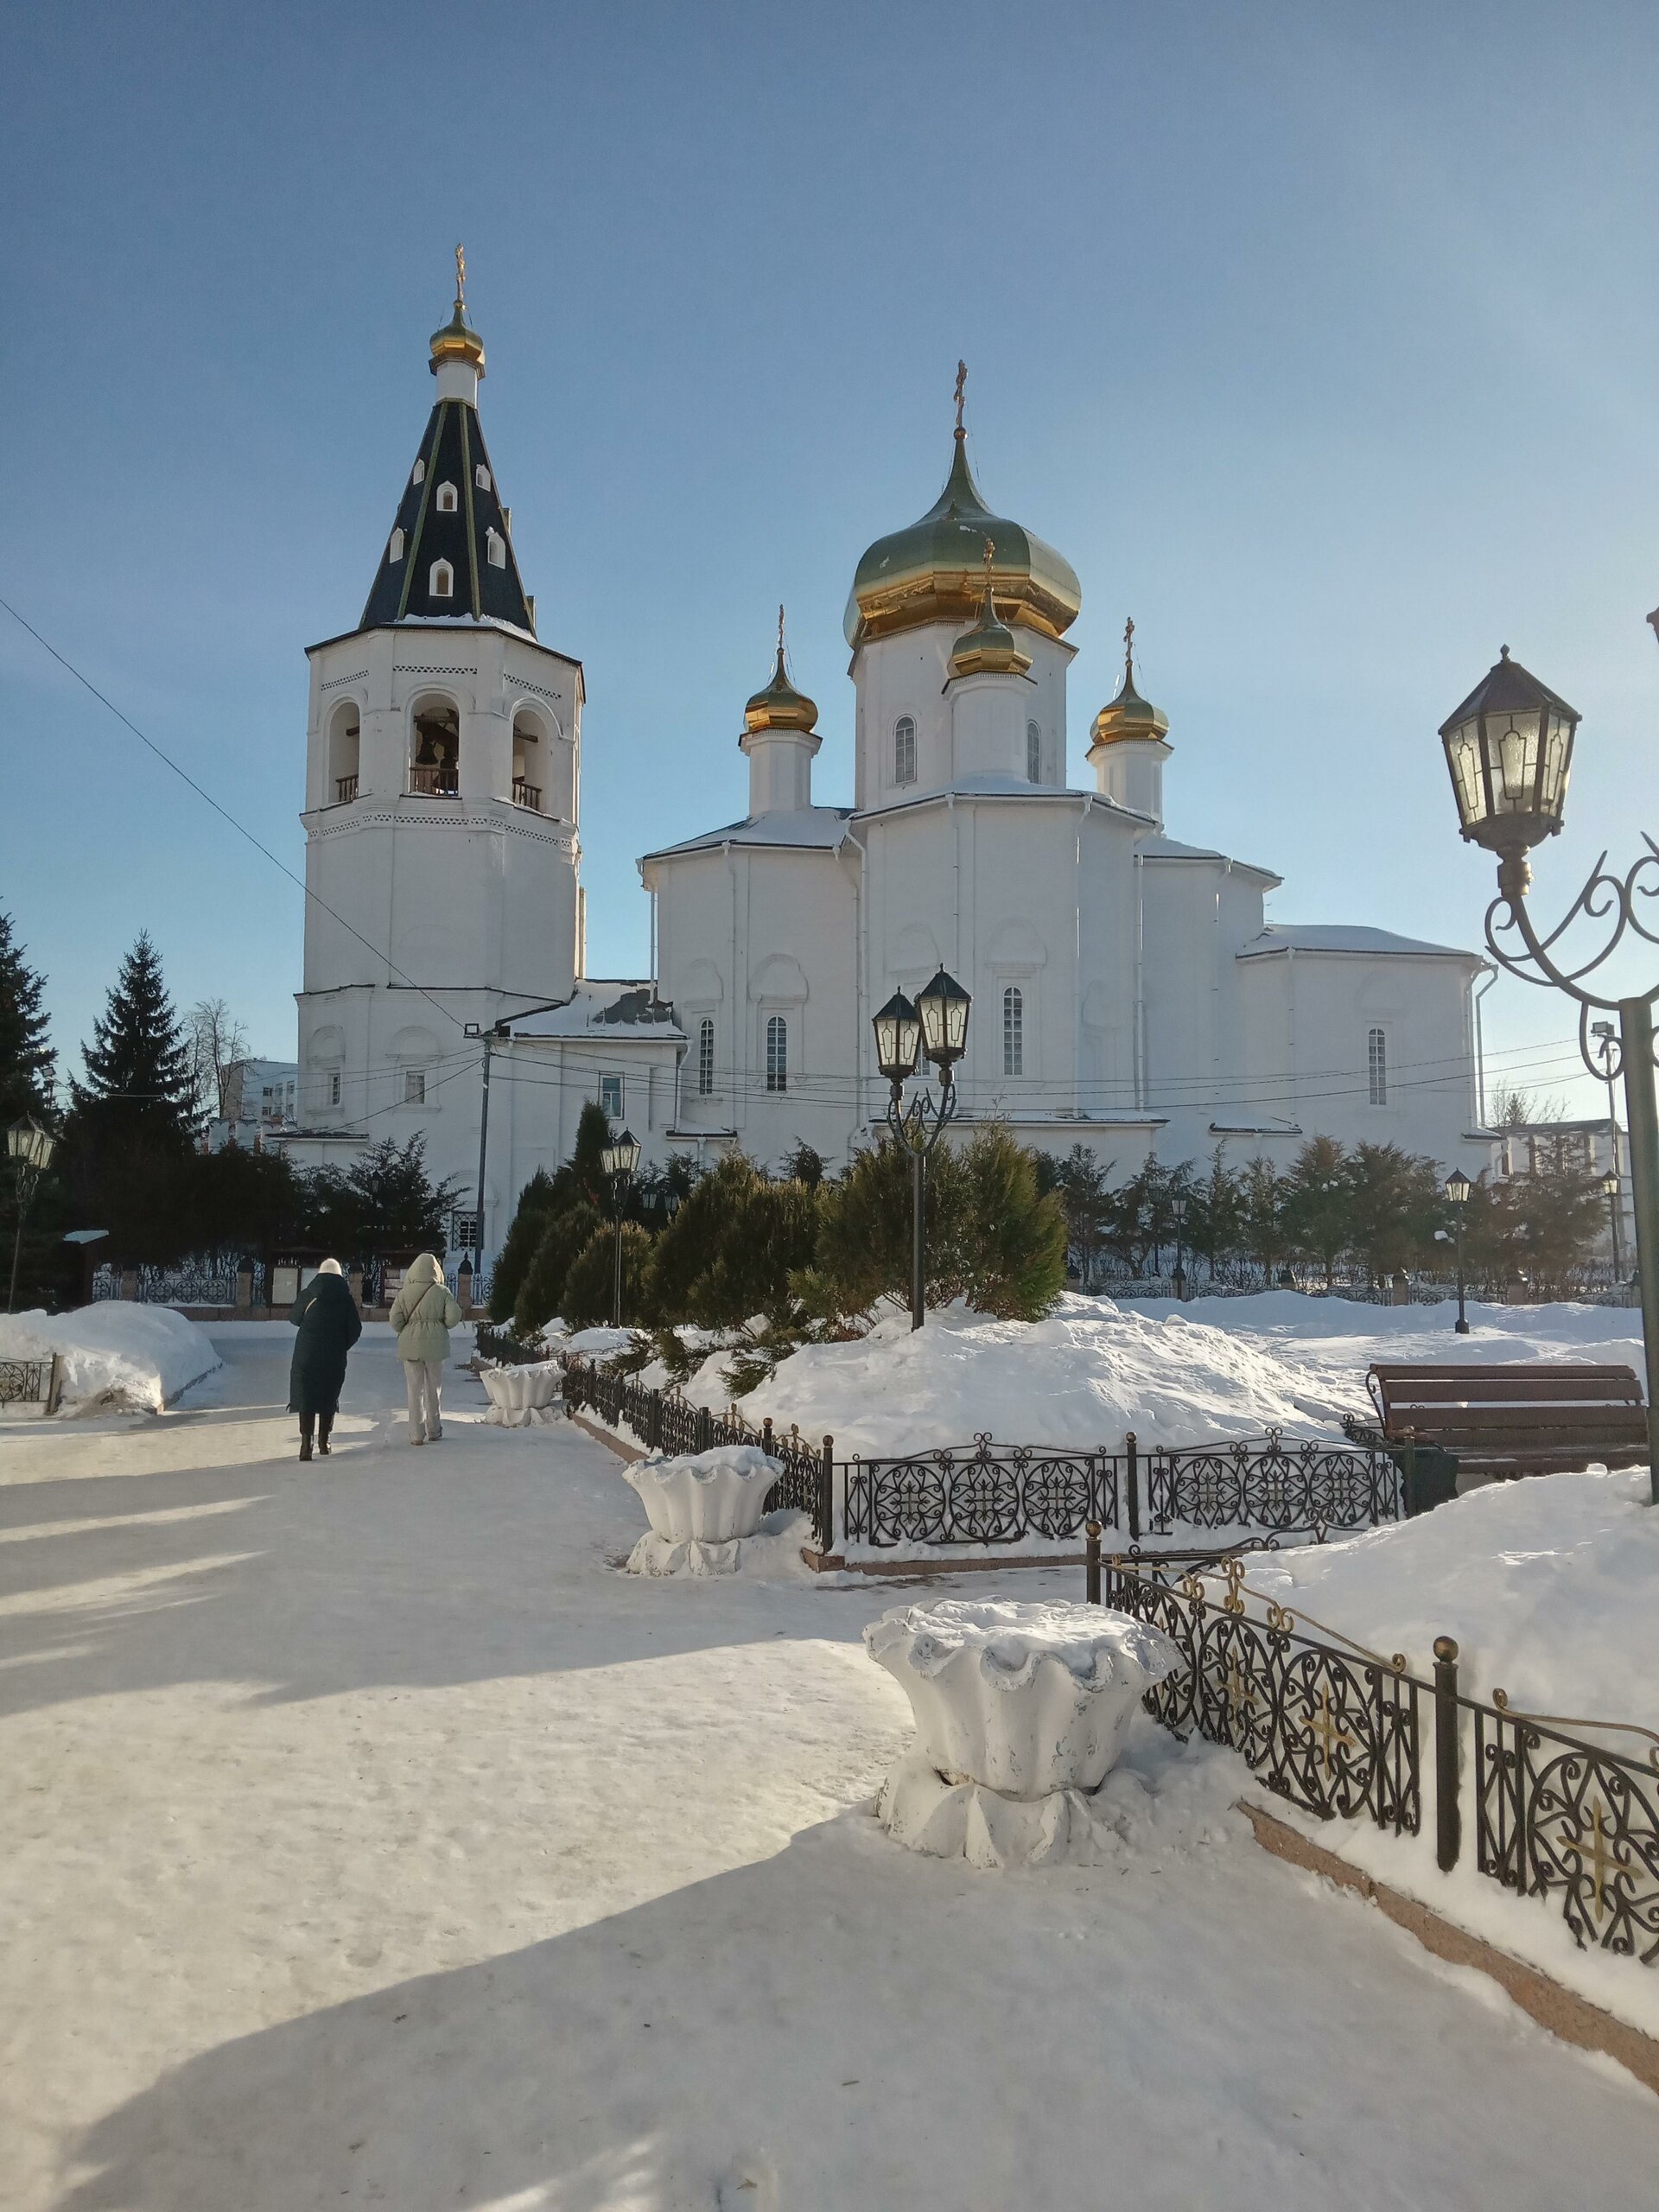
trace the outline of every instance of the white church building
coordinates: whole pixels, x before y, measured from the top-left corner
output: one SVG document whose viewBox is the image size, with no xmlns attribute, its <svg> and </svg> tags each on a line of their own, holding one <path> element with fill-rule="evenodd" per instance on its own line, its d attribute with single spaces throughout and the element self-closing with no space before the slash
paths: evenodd
<svg viewBox="0 0 1659 2212">
<path fill-rule="evenodd" d="M 1290 1159 L 1309 1135 L 1395 1143 L 1476 1173 L 1487 1164 L 1473 994 L 1480 957 L 1370 927 L 1268 923 L 1274 871 L 1178 841 L 1164 826 L 1168 721 L 1137 690 L 1128 631 L 1123 684 L 1090 723 L 1091 789 L 1067 784 L 1067 678 L 1081 587 L 1063 556 L 985 503 L 968 463 L 961 403 L 944 488 L 919 521 L 874 541 L 857 563 L 845 617 L 856 709 L 853 805 L 816 804 L 817 707 L 791 684 L 781 626 L 772 678 L 747 702 L 737 741 L 748 762 L 747 815 L 644 856 L 658 975 L 605 982 L 587 976 L 580 833 L 582 664 L 541 641 L 478 414 L 485 354 L 458 290 L 454 315 L 430 343 L 436 394 L 359 625 L 311 648 L 306 797 L 307 889 L 296 1157 L 311 1164 L 423 1130 L 430 1166 L 468 1193 L 454 1238 L 469 1241 L 488 1065 L 482 1247 L 498 1249 L 524 1181 L 569 1156 L 582 1104 L 593 1098 L 639 1137 L 649 1160 L 738 1148 L 772 1164 L 804 1141 L 836 1166 L 880 1126 L 888 1092 L 874 1064 L 870 1014 L 899 988 L 912 994 L 943 965 L 973 996 L 966 1058 L 958 1071 L 963 1122 L 999 1116 L 1031 1146 L 1060 1154 L 1083 1143 L 1121 1180 L 1144 1160 Z"/>
</svg>

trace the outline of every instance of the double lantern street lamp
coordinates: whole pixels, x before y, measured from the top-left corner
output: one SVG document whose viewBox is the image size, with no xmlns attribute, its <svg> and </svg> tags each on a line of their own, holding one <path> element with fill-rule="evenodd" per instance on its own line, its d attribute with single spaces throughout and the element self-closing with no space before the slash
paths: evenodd
<svg viewBox="0 0 1659 2212">
<path fill-rule="evenodd" d="M 913 1001 L 899 991 L 873 1016 L 878 1068 L 891 1087 L 887 1120 L 894 1135 L 911 1154 L 912 1187 L 912 1330 L 925 1324 L 925 1164 L 957 1109 L 953 1068 L 963 1056 L 971 996 L 941 968 Z M 927 1090 L 918 1092 L 906 1110 L 902 1096 L 904 1084 L 915 1075 L 924 1055 L 939 1074 L 940 1095 L 937 1103 Z"/>
<path fill-rule="evenodd" d="M 620 1327 L 622 1302 L 623 1228 L 627 1192 L 639 1165 L 642 1147 L 626 1128 L 604 1147 L 601 1155 L 602 1172 L 613 1180 L 616 1214 L 616 1232 L 613 1310 L 613 1327 Z"/>
<path fill-rule="evenodd" d="M 1458 1316 L 1454 1326 L 1455 1332 L 1463 1335 L 1470 1334 L 1470 1325 L 1466 1319 L 1464 1231 L 1465 1210 L 1473 1185 L 1470 1179 L 1459 1169 L 1446 1178 L 1444 1186 L 1446 1198 L 1453 1207 L 1456 1224 L 1456 1250 L 1458 1287 Z"/>
<path fill-rule="evenodd" d="M 1579 714 L 1510 657 L 1505 646 L 1498 662 L 1440 728 L 1463 836 L 1497 856 L 1497 895 L 1485 914 L 1485 943 L 1503 971 L 1532 985 L 1561 990 L 1578 1002 L 1580 1055 L 1592 1077 L 1610 1082 L 1622 1071 L 1625 1091 L 1637 1256 L 1644 1336 L 1651 1496 L 1659 1504 L 1659 1105 L 1656 1103 L 1655 1008 L 1659 983 L 1642 995 L 1600 996 L 1584 982 L 1608 961 L 1628 937 L 1659 946 L 1659 845 L 1644 835 L 1645 850 L 1622 875 L 1607 872 L 1605 852 L 1561 920 L 1541 938 L 1529 913 L 1529 849 L 1560 831 Z M 1564 937 L 1580 921 L 1602 925 L 1605 941 L 1586 958 L 1566 950 Z M 1606 1023 L 1592 1024 L 1592 1013 L 1617 1017 L 1617 1052 Z"/>
<path fill-rule="evenodd" d="M 56 1147 L 56 1138 L 29 1117 L 15 1122 L 7 1131 L 7 1150 L 14 1164 L 16 1185 L 17 1216 L 7 1307 L 8 1313 L 15 1311 L 24 1219 L 40 1176 L 49 1165 Z"/>
</svg>

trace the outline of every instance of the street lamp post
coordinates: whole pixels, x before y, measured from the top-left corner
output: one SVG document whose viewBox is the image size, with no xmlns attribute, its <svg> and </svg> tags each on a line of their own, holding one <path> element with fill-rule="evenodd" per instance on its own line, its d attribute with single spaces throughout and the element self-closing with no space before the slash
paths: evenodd
<svg viewBox="0 0 1659 2212">
<path fill-rule="evenodd" d="M 964 1052 L 971 996 L 941 968 L 913 1003 L 899 991 L 873 1016 L 878 1068 L 891 1087 L 887 1120 L 895 1137 L 911 1155 L 912 1184 L 912 1330 L 920 1330 L 925 1319 L 925 1164 L 957 1109 L 953 1069 Z M 939 1071 L 940 1096 L 937 1104 L 926 1090 L 918 1091 L 906 1110 L 902 1097 L 904 1084 L 915 1074 L 923 1056 Z"/>
<path fill-rule="evenodd" d="M 1621 1277 L 1621 1263 L 1619 1206 L 1621 1179 L 1616 1167 L 1611 1169 L 1600 1179 L 1599 1188 L 1608 1202 L 1613 1284 L 1617 1290 Z"/>
<path fill-rule="evenodd" d="M 1470 1326 L 1466 1319 L 1464 1230 L 1465 1209 L 1473 1186 L 1469 1178 L 1459 1170 L 1454 1170 L 1445 1181 L 1445 1195 L 1452 1206 L 1456 1223 L 1456 1256 L 1458 1287 L 1458 1314 L 1453 1332 L 1464 1336 L 1470 1333 Z"/>
<path fill-rule="evenodd" d="M 604 1147 L 601 1156 L 602 1171 L 613 1179 L 616 1216 L 616 1228 L 613 1314 L 613 1327 L 621 1326 L 623 1230 L 626 1194 L 640 1159 L 641 1147 L 626 1128 Z"/>
<path fill-rule="evenodd" d="M 10 1126 L 7 1134 L 7 1148 L 13 1163 L 16 1183 L 17 1216 L 7 1307 L 9 1313 L 15 1311 L 23 1224 L 39 1177 L 49 1164 L 56 1147 L 56 1139 L 31 1118 L 23 1118 Z"/>
<path fill-rule="evenodd" d="M 1589 1034 L 1596 1039 L 1594 1050 L 1601 1064 L 1601 1073 L 1607 1088 L 1611 1158 L 1611 1257 L 1615 1285 L 1622 1273 L 1621 1235 L 1618 1205 L 1619 1185 L 1618 1141 L 1619 1135 L 1615 1103 L 1613 1058 L 1617 1032 L 1611 1021 L 1601 1020 L 1591 1024 Z M 1604 1177 L 1602 1188 L 1607 1193 L 1607 1179 Z"/>
<path fill-rule="evenodd" d="M 1185 1270 L 1184 1265 L 1184 1239 L 1187 1218 L 1188 1199 L 1185 1192 L 1178 1192 L 1172 1200 L 1172 1212 L 1176 1236 L 1176 1258 L 1173 1274 L 1173 1285 L 1178 1302 L 1185 1302 L 1187 1294 Z"/>
<path fill-rule="evenodd" d="M 1541 938 L 1529 913 L 1529 849 L 1560 830 L 1579 715 L 1567 703 L 1510 658 L 1507 646 L 1484 680 L 1440 728 L 1464 836 L 1497 855 L 1497 893 L 1484 918 L 1487 945 L 1501 968 L 1522 982 L 1564 991 L 1579 1003 L 1580 1056 L 1592 1077 L 1624 1074 L 1637 1262 L 1643 1324 L 1652 1501 L 1659 1504 L 1659 1102 L 1656 1099 L 1655 1014 L 1659 983 L 1641 995 L 1599 996 L 1584 983 L 1629 938 L 1659 945 L 1659 929 L 1639 911 L 1638 900 L 1659 899 L 1659 845 L 1644 835 L 1645 850 L 1621 876 L 1606 871 L 1605 853 L 1561 920 Z M 1618 1068 L 1610 1050 L 1598 1068 L 1591 1051 L 1592 1012 L 1618 1018 Z M 1605 940 L 1586 957 L 1567 953 L 1562 939 L 1580 921 L 1603 925 Z"/>
</svg>

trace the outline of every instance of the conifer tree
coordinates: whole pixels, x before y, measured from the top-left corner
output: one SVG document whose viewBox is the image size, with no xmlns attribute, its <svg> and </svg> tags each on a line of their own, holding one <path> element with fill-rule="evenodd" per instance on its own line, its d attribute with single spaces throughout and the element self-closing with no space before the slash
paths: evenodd
<svg viewBox="0 0 1659 2212">
<path fill-rule="evenodd" d="M 137 1141 L 148 1150 L 184 1150 L 191 1139 L 193 1079 L 188 1047 L 181 1022 L 166 991 L 159 956 L 146 932 L 140 933 L 109 995 L 105 1012 L 95 1022 L 93 1041 L 82 1047 L 87 1081 L 71 1079 L 72 1117 L 79 1145 L 93 1146 L 106 1153 Z"/>
<path fill-rule="evenodd" d="M 44 978 L 27 963 L 24 947 L 16 943 L 13 921 L 9 914 L 0 912 L 0 1128 L 27 1115 L 44 1121 L 51 1115 L 55 1055 L 48 1040 L 48 1019 L 42 1005 Z"/>
</svg>

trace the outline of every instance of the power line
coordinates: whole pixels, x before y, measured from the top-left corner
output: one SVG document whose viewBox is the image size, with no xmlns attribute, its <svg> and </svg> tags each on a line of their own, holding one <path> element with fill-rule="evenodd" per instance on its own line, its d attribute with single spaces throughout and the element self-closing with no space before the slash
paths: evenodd
<svg viewBox="0 0 1659 2212">
<path fill-rule="evenodd" d="M 312 902 L 332 918 L 376 959 L 384 961 L 390 973 L 423 998 L 447 1020 L 464 1030 L 465 1023 L 395 964 L 388 955 L 369 941 L 295 873 L 91 681 L 80 669 L 47 639 L 11 603 L 0 595 L 0 606 L 49 655 L 100 702 L 160 760 Z"/>
</svg>

